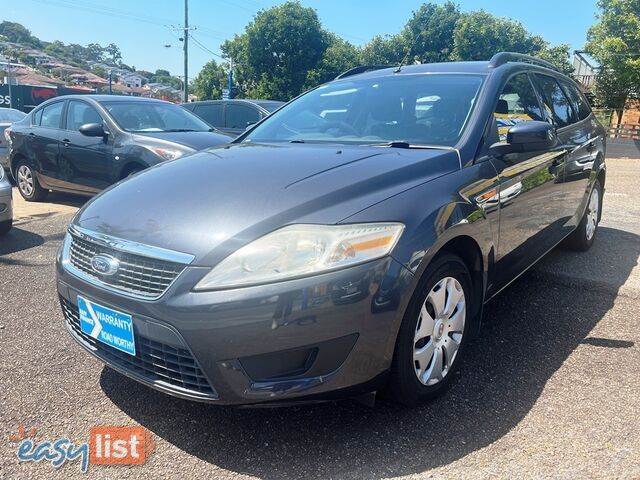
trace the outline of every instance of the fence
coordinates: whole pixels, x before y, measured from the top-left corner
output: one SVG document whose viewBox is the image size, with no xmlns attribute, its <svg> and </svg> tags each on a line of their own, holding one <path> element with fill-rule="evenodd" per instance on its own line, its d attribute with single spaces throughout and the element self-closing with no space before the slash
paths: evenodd
<svg viewBox="0 0 640 480">
<path fill-rule="evenodd" d="M 640 140 L 640 124 L 623 124 L 616 126 L 610 126 L 608 129 L 608 134 L 609 138 L 620 139 L 625 139 Z"/>
</svg>

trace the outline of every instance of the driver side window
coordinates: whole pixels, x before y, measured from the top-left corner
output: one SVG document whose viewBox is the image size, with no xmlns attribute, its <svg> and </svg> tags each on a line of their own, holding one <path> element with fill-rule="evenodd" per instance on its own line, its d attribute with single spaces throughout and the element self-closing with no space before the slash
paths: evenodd
<svg viewBox="0 0 640 480">
<path fill-rule="evenodd" d="M 96 110 L 86 103 L 78 101 L 70 101 L 67 112 L 66 127 L 67 130 L 78 131 L 82 125 L 93 123 L 103 124 L 103 120 Z"/>
<path fill-rule="evenodd" d="M 534 120 L 539 121 L 544 121 L 545 119 L 535 91 L 526 73 L 520 73 L 508 80 L 499 96 L 494 115 L 500 141 L 506 140 L 508 130 L 514 125 L 521 122 Z"/>
</svg>

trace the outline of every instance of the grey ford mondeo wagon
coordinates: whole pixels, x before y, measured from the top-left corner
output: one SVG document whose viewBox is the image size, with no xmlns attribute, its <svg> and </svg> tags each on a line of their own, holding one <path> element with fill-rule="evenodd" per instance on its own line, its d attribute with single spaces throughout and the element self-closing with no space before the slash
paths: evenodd
<svg viewBox="0 0 640 480">
<path fill-rule="evenodd" d="M 153 167 L 106 190 L 86 204 L 72 220 L 57 259 L 57 282 L 62 308 L 70 334 L 83 348 L 116 370 L 151 387 L 180 397 L 220 404 L 292 403 L 385 391 L 404 403 L 414 404 L 446 389 L 480 323 L 483 305 L 560 242 L 579 250 L 587 250 L 595 240 L 605 184 L 605 133 L 576 84 L 544 61 L 518 54 L 500 53 L 488 61 L 355 69 L 303 95 L 252 127 L 228 146 L 210 149 Z"/>
</svg>

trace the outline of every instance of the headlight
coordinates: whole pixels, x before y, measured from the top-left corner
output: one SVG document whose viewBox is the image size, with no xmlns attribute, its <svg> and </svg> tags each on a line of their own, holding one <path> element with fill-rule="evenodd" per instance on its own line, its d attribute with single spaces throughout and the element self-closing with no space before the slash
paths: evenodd
<svg viewBox="0 0 640 480">
<path fill-rule="evenodd" d="M 282 228 L 264 236 L 243 247 L 225 259 L 210 271 L 196 286 L 195 290 L 207 290 L 237 287 L 275 282 L 330 271 L 380 258 L 388 254 L 395 246 L 404 229 L 404 225 L 400 223 L 375 223 L 369 224 L 334 225 L 293 225 Z"/>
<path fill-rule="evenodd" d="M 174 160 L 180 157 L 186 153 L 182 150 L 174 149 L 157 147 L 147 146 L 146 148 L 166 160 Z"/>
<path fill-rule="evenodd" d="M 4 169 L 0 164 L 0 181 L 2 181 L 4 177 L 5 174 Z"/>
</svg>

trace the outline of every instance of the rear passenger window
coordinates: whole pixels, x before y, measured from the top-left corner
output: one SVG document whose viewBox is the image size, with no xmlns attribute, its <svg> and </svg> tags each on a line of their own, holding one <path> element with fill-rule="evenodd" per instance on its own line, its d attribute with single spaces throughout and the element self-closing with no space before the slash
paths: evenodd
<svg viewBox="0 0 640 480">
<path fill-rule="evenodd" d="M 62 114 L 63 102 L 59 102 L 46 106 L 42 111 L 40 122 L 40 126 L 45 127 L 56 128 L 60 128 L 60 122 Z"/>
<path fill-rule="evenodd" d="M 211 125 L 215 127 L 224 127 L 223 110 L 223 104 L 211 104 L 209 105 L 199 105 L 195 106 L 193 112 L 198 116 Z"/>
<path fill-rule="evenodd" d="M 539 87 L 545 108 L 553 119 L 555 124 L 559 128 L 566 126 L 578 121 L 577 115 L 573 110 L 569 101 L 555 78 L 546 75 L 538 74 L 533 74 Z"/>
<path fill-rule="evenodd" d="M 578 119 L 582 120 L 586 118 L 591 114 L 591 110 L 589 106 L 587 101 L 577 88 L 577 86 L 566 81 L 562 80 L 560 83 L 563 90 L 569 99 L 575 111 L 578 115 Z"/>
<path fill-rule="evenodd" d="M 494 114 L 498 130 L 499 137 L 501 141 L 505 140 L 509 129 L 514 125 L 521 122 L 534 120 L 539 121 L 544 121 L 544 116 L 537 96 L 527 74 L 522 73 L 514 76 L 506 83 L 499 97 Z"/>
<path fill-rule="evenodd" d="M 252 108 L 245 105 L 227 104 L 226 113 L 226 124 L 227 128 L 245 129 L 248 125 L 256 122 L 260 120 L 260 116 L 258 112 Z"/>
</svg>

